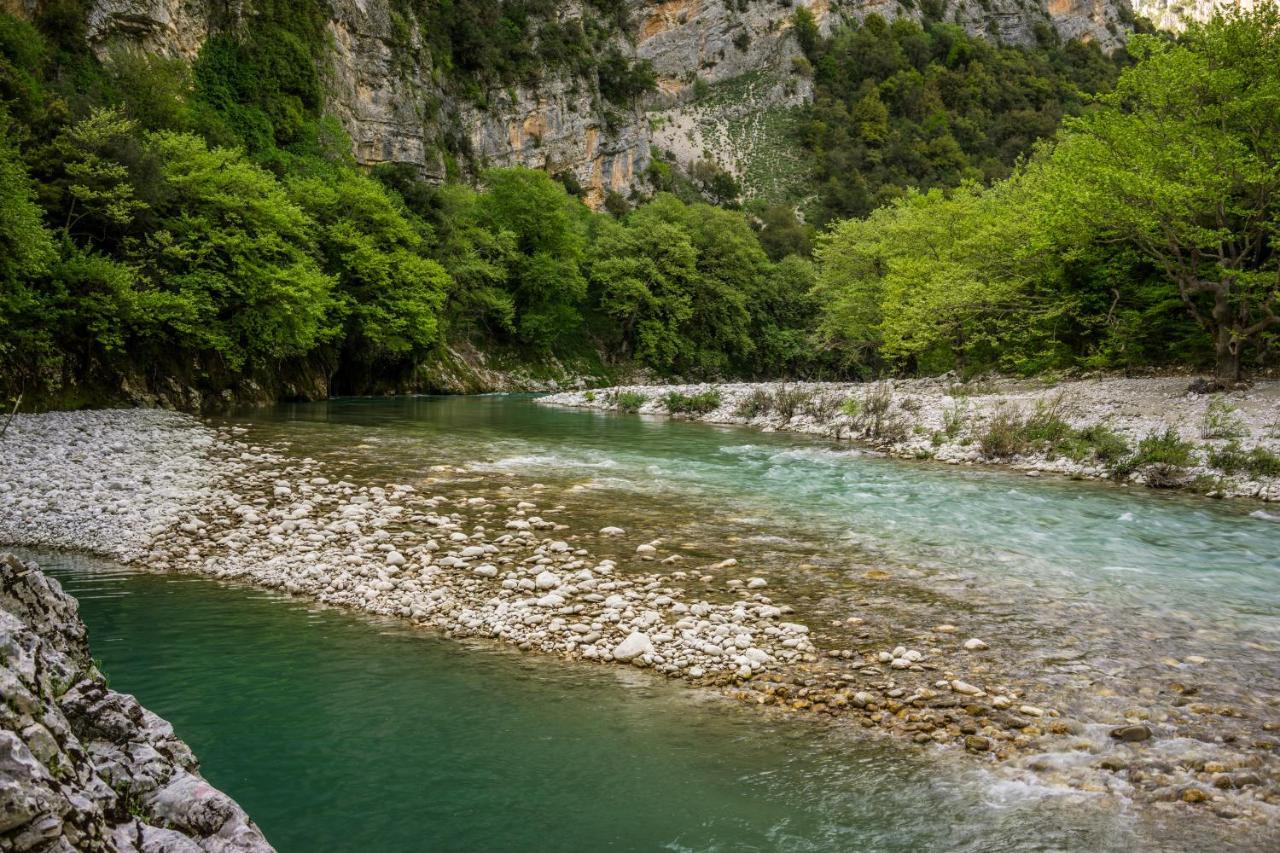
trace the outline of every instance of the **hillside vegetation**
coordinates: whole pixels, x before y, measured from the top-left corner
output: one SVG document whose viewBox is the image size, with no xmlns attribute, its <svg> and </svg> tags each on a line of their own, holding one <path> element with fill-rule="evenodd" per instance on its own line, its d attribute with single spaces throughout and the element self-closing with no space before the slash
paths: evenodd
<svg viewBox="0 0 1280 853">
<path fill-rule="evenodd" d="M 592 212 L 575 197 L 580 188 L 531 169 L 486 170 L 478 186 L 427 183 L 410 167 L 358 168 L 338 122 L 324 114 L 317 18 L 293 2 L 260 3 L 259 26 L 209 40 L 194 63 L 124 52 L 101 62 L 88 51 L 76 3 L 50 4 L 35 25 L 0 15 L 0 386 L 55 405 L 81 401 L 86 387 L 115 388 L 125 373 L 156 379 L 173 373 L 213 391 L 305 363 L 353 393 L 411 372 L 452 340 L 513 352 L 528 360 L 582 356 L 644 367 L 661 376 L 862 376 L 885 372 L 1016 370 L 1215 363 L 1224 382 L 1268 361 L 1276 331 L 1280 69 L 1273 8 L 1193 26 L 1180 38 L 1134 36 L 1128 59 L 1050 40 L 1034 51 L 986 44 L 938 22 L 889 24 L 874 16 L 821 40 L 800 15 L 796 28 L 818 87 L 817 100 L 797 131 L 810 160 L 822 234 L 785 205 L 739 207 L 738 187 L 713 166 L 687 174 L 659 163 L 648 197 L 610 198 L 606 211 Z M 448 68 L 448 85 L 483 92 L 555 62 L 583 62 L 582 77 L 608 100 L 637 98 L 654 83 L 647 68 L 590 52 L 591 34 L 565 33 L 552 52 L 546 8 L 478 5 L 483 14 L 524 23 L 476 29 L 462 12 L 440 23 L 431 50 Z M 548 59 L 530 58 L 501 41 L 518 30 Z"/>
</svg>

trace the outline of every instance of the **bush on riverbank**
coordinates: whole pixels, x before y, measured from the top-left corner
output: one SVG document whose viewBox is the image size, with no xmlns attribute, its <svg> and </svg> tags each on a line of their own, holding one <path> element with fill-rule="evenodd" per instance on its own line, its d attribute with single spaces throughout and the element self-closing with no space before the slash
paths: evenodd
<svg viewBox="0 0 1280 853">
<path fill-rule="evenodd" d="M 689 395 L 678 392 L 672 392 L 663 396 L 662 401 L 670 414 L 705 414 L 719 408 L 721 401 L 721 396 L 719 392 L 713 389 L 707 391 Z"/>
</svg>

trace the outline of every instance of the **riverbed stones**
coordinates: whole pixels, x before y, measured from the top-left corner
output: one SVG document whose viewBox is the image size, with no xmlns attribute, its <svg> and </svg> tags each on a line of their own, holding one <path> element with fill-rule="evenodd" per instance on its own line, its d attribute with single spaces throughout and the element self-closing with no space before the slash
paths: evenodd
<svg viewBox="0 0 1280 853">
<path fill-rule="evenodd" d="M 630 661 L 642 655 L 653 654 L 654 650 L 652 642 L 647 634 L 639 631 L 634 631 L 628 637 L 612 649 L 611 655 L 614 659 L 625 662 Z"/>
<path fill-rule="evenodd" d="M 964 650 L 972 652 L 988 650 L 990 646 L 984 641 L 978 638 L 972 638 L 965 641 L 963 645 Z"/>
</svg>

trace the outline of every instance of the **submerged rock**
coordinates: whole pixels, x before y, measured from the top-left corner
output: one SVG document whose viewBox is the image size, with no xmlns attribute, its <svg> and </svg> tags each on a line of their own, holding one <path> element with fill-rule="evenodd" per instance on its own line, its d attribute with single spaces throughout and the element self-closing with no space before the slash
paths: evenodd
<svg viewBox="0 0 1280 853">
<path fill-rule="evenodd" d="M 93 663 L 76 601 L 32 564 L 23 564 L 11 555 L 0 555 L 0 692 L 5 700 L 0 712 L 0 850 L 208 851 L 262 853 L 273 849 L 242 809 L 200 776 L 196 759 L 187 745 L 176 737 L 171 725 L 139 704 L 134 697 L 109 690 Z"/>
<path fill-rule="evenodd" d="M 1152 738 L 1152 733 L 1151 729 L 1144 725 L 1129 725 L 1113 729 L 1109 733 L 1112 738 L 1122 742 L 1126 742 L 1131 743 L 1144 741 Z"/>
</svg>

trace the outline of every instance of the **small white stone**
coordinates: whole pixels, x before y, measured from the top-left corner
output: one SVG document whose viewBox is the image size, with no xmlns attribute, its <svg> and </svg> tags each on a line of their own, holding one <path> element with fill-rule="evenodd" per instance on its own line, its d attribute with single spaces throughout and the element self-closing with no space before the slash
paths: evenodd
<svg viewBox="0 0 1280 853">
<path fill-rule="evenodd" d="M 548 571 L 543 571 L 536 576 L 535 581 L 536 588 L 541 589 L 553 589 L 561 586 L 561 578 L 555 573 Z"/>
<path fill-rule="evenodd" d="M 392 551 L 388 552 L 385 559 L 387 564 L 393 566 L 401 566 L 406 563 L 406 559 L 399 551 Z"/>
<path fill-rule="evenodd" d="M 987 643 L 980 639 L 976 638 L 972 638 L 965 641 L 963 645 L 963 648 L 968 651 L 979 651 L 986 650 L 990 647 Z"/>
<path fill-rule="evenodd" d="M 760 577 L 754 577 L 747 580 L 747 589 L 756 589 L 763 588 L 768 586 L 767 580 Z"/>
</svg>

